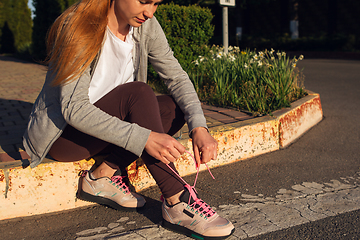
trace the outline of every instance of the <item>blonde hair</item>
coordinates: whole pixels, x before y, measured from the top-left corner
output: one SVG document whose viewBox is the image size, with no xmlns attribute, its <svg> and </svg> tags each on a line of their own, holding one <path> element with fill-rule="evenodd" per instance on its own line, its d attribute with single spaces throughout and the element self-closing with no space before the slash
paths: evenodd
<svg viewBox="0 0 360 240">
<path fill-rule="evenodd" d="M 81 0 L 73 5 L 65 11 L 57 18 L 48 32 L 47 41 L 47 61 L 49 63 L 49 69 L 54 73 L 53 85 L 59 85 L 68 83 L 81 75 L 95 58 L 101 48 L 106 29 L 108 19 L 107 18 L 111 0 Z"/>
</svg>

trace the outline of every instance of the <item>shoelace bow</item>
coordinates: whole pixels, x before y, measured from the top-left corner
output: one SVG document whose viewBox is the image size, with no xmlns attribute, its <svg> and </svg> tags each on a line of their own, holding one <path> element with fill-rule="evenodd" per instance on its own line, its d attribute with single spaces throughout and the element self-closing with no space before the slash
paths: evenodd
<svg viewBox="0 0 360 240">
<path fill-rule="evenodd" d="M 199 198 L 197 197 L 197 193 L 195 189 L 195 187 L 197 180 L 199 172 L 199 167 L 194 157 L 189 151 L 184 151 L 187 153 L 192 157 L 195 163 L 195 166 L 197 171 L 193 186 L 191 186 L 173 169 L 167 164 L 166 164 L 171 171 L 180 179 L 185 183 L 185 188 L 187 188 L 190 194 L 188 205 L 193 208 L 203 213 L 208 217 L 210 217 L 215 214 L 215 212 L 209 205 Z M 204 163 L 213 179 L 215 179 L 206 163 Z M 191 204 L 190 205 L 191 200 L 191 198 L 195 201 Z"/>
<path fill-rule="evenodd" d="M 111 179 L 111 181 L 115 182 L 114 183 L 125 191 L 125 194 L 128 194 L 130 192 L 129 188 L 123 180 L 123 179 L 127 177 L 123 176 L 113 176 Z"/>
</svg>

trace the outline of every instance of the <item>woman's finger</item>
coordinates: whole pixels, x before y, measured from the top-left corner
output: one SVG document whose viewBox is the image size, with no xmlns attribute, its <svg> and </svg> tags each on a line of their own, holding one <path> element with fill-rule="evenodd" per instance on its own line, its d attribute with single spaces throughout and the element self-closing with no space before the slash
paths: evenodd
<svg viewBox="0 0 360 240">
<path fill-rule="evenodd" d="M 203 150 L 205 151 L 201 151 L 201 161 L 202 163 L 206 163 L 210 161 L 211 160 L 212 160 L 213 153 L 207 149 Z"/>
<path fill-rule="evenodd" d="M 193 148 L 195 160 L 196 162 L 196 167 L 199 167 L 201 163 L 201 157 L 200 152 L 197 146 L 194 146 Z"/>
</svg>

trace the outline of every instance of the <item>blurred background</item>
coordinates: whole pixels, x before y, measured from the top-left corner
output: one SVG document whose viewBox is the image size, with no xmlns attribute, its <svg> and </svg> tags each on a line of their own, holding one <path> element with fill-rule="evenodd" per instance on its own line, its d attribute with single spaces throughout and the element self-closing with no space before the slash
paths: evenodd
<svg viewBox="0 0 360 240">
<path fill-rule="evenodd" d="M 279 50 L 290 51 L 327 52 L 360 52 L 360 46 L 360 0 L 236 0 L 236 7 L 229 7 L 229 41 L 230 45 L 244 48 L 261 50 L 273 48 Z M 45 37 L 48 29 L 56 18 L 76 0 L 34 0 L 30 2 L 26 0 L 0 0 L 0 54 L 13 54 L 40 60 L 45 57 Z M 212 23 L 215 27 L 214 34 L 209 44 L 222 45 L 222 8 L 217 0 L 165 0 L 164 3 L 173 2 L 177 4 L 186 6 L 195 4 L 204 7 L 209 8 L 214 16 Z"/>
</svg>

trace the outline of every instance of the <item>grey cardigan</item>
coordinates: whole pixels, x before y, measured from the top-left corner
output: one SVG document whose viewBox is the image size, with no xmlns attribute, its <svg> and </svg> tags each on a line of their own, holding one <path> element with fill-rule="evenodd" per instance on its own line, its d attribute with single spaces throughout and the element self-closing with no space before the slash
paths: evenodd
<svg viewBox="0 0 360 240">
<path fill-rule="evenodd" d="M 59 138 L 68 123 L 80 131 L 121 147 L 137 155 L 141 156 L 148 138 L 151 131 L 135 124 L 126 122 L 109 115 L 93 105 L 89 102 L 88 91 L 92 75 L 96 66 L 97 58 L 90 67 L 77 79 L 65 85 L 53 87 L 49 85 L 53 79 L 50 70 L 47 74 L 44 85 L 34 105 L 30 115 L 27 129 L 24 134 L 23 139 L 24 148 L 31 158 L 31 168 L 36 167 L 46 156 L 54 142 Z M 153 17 L 134 30 L 134 45 L 133 58 L 136 80 L 146 82 L 148 61 L 150 62 L 168 87 L 169 91 L 184 113 L 190 132 L 197 127 L 206 127 L 206 122 L 199 99 L 189 78 L 174 57 L 161 27 L 157 20 Z"/>
</svg>

